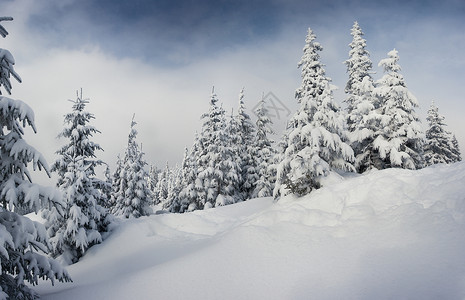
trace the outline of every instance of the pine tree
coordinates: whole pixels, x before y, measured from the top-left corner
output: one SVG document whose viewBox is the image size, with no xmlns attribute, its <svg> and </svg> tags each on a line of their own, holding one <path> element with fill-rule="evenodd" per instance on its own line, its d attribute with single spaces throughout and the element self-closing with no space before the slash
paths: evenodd
<svg viewBox="0 0 465 300">
<path fill-rule="evenodd" d="M 198 177 L 198 158 L 200 154 L 199 151 L 200 148 L 198 136 L 196 132 L 193 145 L 191 149 L 185 154 L 182 166 L 182 180 L 183 188 L 180 193 L 180 207 L 179 212 L 183 212 L 190 211 L 197 209 L 197 204 L 199 201 L 199 195 L 203 192 L 202 189 L 203 187 L 201 181 Z"/>
<path fill-rule="evenodd" d="M 104 184 L 101 187 L 103 197 L 101 203 L 98 203 L 102 206 L 108 209 L 110 208 L 111 197 L 112 191 L 112 177 L 111 173 L 110 168 L 107 164 L 106 166 L 104 176 L 105 180 L 101 182 Z"/>
<path fill-rule="evenodd" d="M 125 189 L 126 191 L 126 181 L 121 178 L 122 173 L 124 168 L 123 167 L 123 162 L 120 156 L 118 154 L 116 164 L 116 168 L 113 174 L 112 175 L 112 179 L 111 194 L 108 206 L 109 206 L 110 211 L 113 212 L 115 206 L 118 198 L 122 197 L 122 194 Z"/>
<path fill-rule="evenodd" d="M 84 110 L 89 99 L 83 99 L 81 93 L 73 103 L 72 112 L 65 115 L 65 127 L 58 137 L 69 139 L 67 143 L 56 152 L 60 156 L 52 166 L 51 170 L 59 175 L 57 186 L 63 194 L 66 205 L 66 213 L 62 216 L 56 214 L 56 210 L 44 214 L 47 220 L 46 224 L 53 248 L 52 256 L 60 256 L 67 264 L 77 262 L 91 246 L 102 242 L 101 232 L 105 232 L 110 221 L 107 210 L 99 204 L 104 196 L 100 188 L 104 186 L 101 180 L 95 177 L 95 168 L 103 164 L 101 160 L 96 159 L 96 151 L 103 150 L 99 145 L 90 140 L 93 135 L 100 132 L 88 123 L 95 117 L 90 113 Z"/>
<path fill-rule="evenodd" d="M 115 205 L 112 212 L 116 215 L 120 215 L 126 218 L 136 218 L 149 215 L 152 211 L 150 205 L 152 202 L 152 194 L 148 187 L 147 178 L 147 173 L 144 168 L 147 163 L 143 160 L 143 153 L 136 141 L 137 135 L 137 131 L 135 128 L 136 123 L 133 116 L 131 123 L 131 129 L 128 138 L 128 145 L 126 149 L 119 178 L 120 178 L 120 183 L 119 185 L 120 191 L 117 196 Z"/>
<path fill-rule="evenodd" d="M 273 170 L 272 166 L 275 153 L 274 149 L 272 147 L 272 142 L 268 137 L 269 134 L 274 134 L 274 133 L 270 126 L 272 122 L 268 116 L 268 111 L 265 105 L 264 99 L 262 99 L 259 104 L 255 112 L 257 117 L 256 126 L 257 130 L 255 144 L 255 156 L 259 179 L 257 181 L 251 198 L 262 197 L 268 197 L 272 195 L 273 191 Z"/>
<path fill-rule="evenodd" d="M 35 299 L 39 296 L 25 284 L 28 283 L 34 285 L 39 283 L 39 278 L 60 281 L 71 281 L 70 277 L 57 261 L 45 256 L 49 251 L 48 237 L 44 226 L 14 212 L 15 207 L 28 207 L 37 213 L 42 207 L 52 207 L 62 214 L 64 213 L 64 205 L 59 195 L 53 189 L 40 186 L 31 182 L 31 178 L 27 165 L 31 162 L 34 169 L 44 170 L 49 175 L 47 163 L 41 154 L 23 140 L 24 128 L 30 126 L 35 133 L 36 130 L 33 111 L 26 103 L 6 97 L 0 95 L 0 238 L 0 266 L 1 270 L 0 279 L 0 299 Z M 10 76 L 21 82 L 19 75 L 14 70 L 15 59 L 7 49 L 0 49 L 0 89 L 2 86 L 9 95 L 12 88 L 10 80 Z M 2 25 L 0 25 L 0 35 L 5 38 L 8 33 Z M 0 21 L 12 21 L 12 17 L 0 17 Z"/>
<path fill-rule="evenodd" d="M 237 118 L 237 133 L 238 138 L 237 141 L 233 141 L 232 147 L 237 149 L 238 155 L 240 159 L 240 166 L 241 177 L 240 183 L 242 196 L 244 199 L 248 199 L 252 198 L 254 189 L 259 178 L 257 171 L 257 164 L 255 158 L 257 154 L 254 147 L 255 141 L 255 127 L 252 122 L 249 115 L 247 114 L 245 104 L 243 100 L 244 96 L 244 89 L 241 89 L 239 97 L 239 106 Z"/>
<path fill-rule="evenodd" d="M 298 195 L 305 195 L 315 188 L 319 188 L 321 177 L 327 176 L 332 168 L 347 170 L 354 170 L 351 161 L 353 161 L 353 149 L 343 141 L 344 133 L 344 122 L 339 109 L 333 99 L 333 89 L 330 85 L 330 78 L 326 77 L 324 68 L 320 62 L 318 52 L 322 50 L 321 44 L 314 41 L 316 37 L 309 28 L 302 58 L 298 65 L 301 69 L 302 75 L 302 84 L 296 91 L 296 99 L 301 106 L 288 123 L 283 159 L 277 169 L 277 179 L 274 193 L 275 197 L 283 196 L 291 192 Z"/>
<path fill-rule="evenodd" d="M 424 153 L 425 161 L 426 165 L 431 165 L 441 163 L 446 163 L 446 164 L 454 162 L 453 156 L 454 156 L 451 148 L 452 134 L 445 129 L 446 124 L 445 124 L 443 116 L 439 114 L 438 108 L 433 101 L 427 113 L 428 128 L 426 132 L 426 141 L 424 149 Z"/>
<path fill-rule="evenodd" d="M 379 129 L 377 127 L 379 123 L 379 116 L 376 111 L 378 104 L 372 93 L 374 88 L 373 81 L 371 74 L 372 67 L 372 63 L 369 57 L 369 53 L 366 49 L 366 41 L 363 37 L 363 33 L 358 23 L 354 22 L 351 32 L 353 39 L 350 45 L 349 59 L 345 61 L 349 78 L 345 88 L 345 91 L 348 96 L 345 101 L 347 104 L 347 113 L 346 122 L 348 126 L 350 140 L 355 156 L 355 167 L 360 174 L 374 167 L 378 154 L 374 147 L 373 143 L 376 133 Z"/>
<path fill-rule="evenodd" d="M 401 69 L 398 63 L 399 58 L 398 53 L 395 49 L 388 53 L 388 58 L 382 59 L 378 64 L 384 68 L 385 73 L 383 77 L 377 81 L 377 86 L 373 92 L 380 104 L 378 112 L 381 116 L 380 123 L 381 130 L 374 140 L 374 147 L 378 152 L 380 158 L 375 166 L 378 170 L 393 167 L 398 167 L 412 169 L 418 169 L 424 166 L 423 150 L 424 142 L 424 136 L 419 119 L 415 112 L 415 108 L 418 107 L 418 101 L 407 88 L 402 75 L 399 73 Z"/>
<path fill-rule="evenodd" d="M 462 161 L 461 154 L 458 142 L 455 135 L 453 135 L 451 141 L 450 141 L 452 156 L 452 162 L 458 162 Z"/>
<path fill-rule="evenodd" d="M 167 162 L 163 171 L 158 174 L 158 176 L 155 194 L 154 199 L 155 197 L 155 204 L 160 204 L 163 206 L 168 197 L 168 187 L 169 179 L 171 171 L 168 162 Z"/>
<path fill-rule="evenodd" d="M 195 183 L 197 188 L 202 191 L 198 193 L 196 208 L 201 209 L 230 204 L 238 201 L 238 185 L 240 178 L 240 168 L 234 158 L 233 150 L 226 129 L 225 111 L 217 104 L 218 100 L 216 95 L 213 91 L 210 101 L 210 107 L 208 112 L 202 116 L 203 123 L 201 132 L 199 138 L 199 143 L 202 147 L 198 159 L 198 177 L 199 181 Z"/>
<path fill-rule="evenodd" d="M 148 187 L 151 191 L 153 196 L 154 203 L 152 204 L 156 204 L 156 189 L 158 181 L 158 178 L 160 171 L 155 165 L 151 165 L 150 168 L 147 181 L 148 183 Z"/>
<path fill-rule="evenodd" d="M 173 213 L 180 212 L 181 208 L 181 200 L 179 195 L 182 189 L 182 170 L 178 165 L 170 173 L 168 184 L 168 191 L 167 198 L 163 206 L 163 208 Z"/>
</svg>

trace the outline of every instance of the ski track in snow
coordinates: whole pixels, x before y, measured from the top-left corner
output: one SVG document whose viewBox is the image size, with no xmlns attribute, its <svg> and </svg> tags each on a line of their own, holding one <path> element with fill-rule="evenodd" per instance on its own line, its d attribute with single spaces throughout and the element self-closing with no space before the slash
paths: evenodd
<svg viewBox="0 0 465 300">
<path fill-rule="evenodd" d="M 51 285 L 45 281 L 35 288 L 44 299 L 463 299 L 465 295 L 465 219 L 465 162 L 452 165 L 439 165 L 416 171 L 393 169 L 372 172 L 362 175 L 352 174 L 342 177 L 334 173 L 326 179 L 322 188 L 302 198 L 287 196 L 275 204 L 271 198 L 255 199 L 229 206 L 183 214 L 165 214 L 118 221 L 113 232 L 103 244 L 92 247 L 80 262 L 67 268 L 75 283 Z"/>
</svg>

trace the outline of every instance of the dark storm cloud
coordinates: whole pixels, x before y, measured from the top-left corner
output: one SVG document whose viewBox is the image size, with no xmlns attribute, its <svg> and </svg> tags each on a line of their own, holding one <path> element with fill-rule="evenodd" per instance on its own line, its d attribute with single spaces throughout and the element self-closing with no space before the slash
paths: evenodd
<svg viewBox="0 0 465 300">
<path fill-rule="evenodd" d="M 49 43 L 60 43 L 64 46 L 72 48 L 88 43 L 97 43 L 107 51 L 119 56 L 134 56 L 165 64 L 184 64 L 204 55 L 211 55 L 226 49 L 230 49 L 242 44 L 252 43 L 270 36 L 278 31 L 280 26 L 278 5 L 265 1 L 151 1 L 144 0 L 128 1 L 97 1 L 85 0 L 72 2 L 62 5 L 52 5 L 38 13 L 32 15 L 29 22 L 35 30 L 47 31 L 54 36 Z"/>
<path fill-rule="evenodd" d="M 121 57 L 137 57 L 153 63 L 168 66 L 189 64 L 199 58 L 218 55 L 226 51 L 249 44 L 255 44 L 279 34 L 282 28 L 295 24 L 304 31 L 306 27 L 311 26 L 323 30 L 339 25 L 342 30 L 346 30 L 354 20 L 375 25 L 364 28 L 367 34 L 381 30 L 378 24 L 388 32 L 390 28 L 408 25 L 411 20 L 424 17 L 431 18 L 449 16 L 445 22 L 464 16 L 465 6 L 462 0 L 434 1 L 377 1 L 361 0 L 349 1 L 341 0 L 325 1 L 285 0 L 235 1 L 213 1 L 203 0 L 199 1 L 141 0 L 123 1 L 101 0 L 83 0 L 79 1 L 43 1 L 41 10 L 30 16 L 31 29 L 45 31 L 51 36 L 50 45 L 72 48 L 78 48 L 86 44 L 97 44 L 106 51 Z"/>
</svg>

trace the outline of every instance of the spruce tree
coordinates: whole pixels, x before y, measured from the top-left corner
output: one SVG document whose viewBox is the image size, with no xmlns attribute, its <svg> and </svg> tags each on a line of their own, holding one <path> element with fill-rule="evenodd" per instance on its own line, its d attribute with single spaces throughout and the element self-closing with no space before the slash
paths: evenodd
<svg viewBox="0 0 465 300">
<path fill-rule="evenodd" d="M 198 160 L 198 177 L 200 180 L 196 185 L 202 192 L 198 193 L 196 208 L 201 209 L 230 204 L 239 201 L 238 195 L 238 186 L 240 178 L 240 167 L 234 157 L 234 153 L 226 129 L 226 124 L 225 113 L 222 107 L 217 104 L 218 100 L 216 95 L 213 91 L 210 101 L 210 107 L 208 112 L 202 116 L 202 130 L 199 137 L 199 143 L 202 147 Z"/>
<path fill-rule="evenodd" d="M 239 164 L 241 176 L 240 183 L 241 194 L 244 199 L 248 199 L 252 198 L 255 187 L 258 180 L 256 156 L 254 144 L 255 144 L 255 127 L 246 111 L 244 100 L 244 89 L 241 89 L 239 97 L 239 105 L 237 117 L 237 132 L 235 133 L 237 136 L 237 141 L 233 141 L 232 146 L 233 149 L 237 149 L 237 154 L 240 159 Z M 235 135 L 230 135 L 231 137 Z"/>
<path fill-rule="evenodd" d="M 116 203 L 118 198 L 122 197 L 122 195 L 123 191 L 127 188 L 126 185 L 126 181 L 121 178 L 121 177 L 123 170 L 123 162 L 120 156 L 120 155 L 117 156 L 116 167 L 114 172 L 112 175 L 112 181 L 111 194 L 108 205 L 111 212 L 113 212 Z"/>
<path fill-rule="evenodd" d="M 117 196 L 115 204 L 112 211 L 116 216 L 123 216 L 126 218 L 136 218 L 149 215 L 152 211 L 150 205 L 152 202 L 152 194 L 148 187 L 147 178 L 147 173 L 145 170 L 146 163 L 143 158 L 144 153 L 142 151 L 136 141 L 137 135 L 137 131 L 135 128 L 136 123 L 133 116 L 131 123 L 131 129 L 128 138 L 128 143 L 122 163 L 119 178 L 119 192 Z"/>
<path fill-rule="evenodd" d="M 155 165 L 151 165 L 150 168 L 147 181 L 148 182 L 148 186 L 151 191 L 153 195 L 153 204 L 155 204 L 156 200 L 156 189 L 158 181 L 158 178 L 160 171 Z"/>
<path fill-rule="evenodd" d="M 154 201 L 156 205 L 161 204 L 163 207 L 168 197 L 168 189 L 169 179 L 171 171 L 168 162 L 167 162 L 164 169 L 158 175 L 157 183 L 155 192 L 154 197 L 155 201 Z"/>
<path fill-rule="evenodd" d="M 425 161 L 426 165 L 431 165 L 441 163 L 446 163 L 446 164 L 454 162 L 454 155 L 451 148 L 452 144 L 452 134 L 445 129 L 446 124 L 445 124 L 443 116 L 439 114 L 438 108 L 433 101 L 427 113 L 428 130 L 427 128 L 426 133 L 426 141 L 424 149 L 424 153 Z"/>
<path fill-rule="evenodd" d="M 170 174 L 168 182 L 168 190 L 167 199 L 162 207 L 172 213 L 180 212 L 181 208 L 181 199 L 179 195 L 182 189 L 182 169 L 177 164 Z"/>
<path fill-rule="evenodd" d="M 268 116 L 268 111 L 265 105 L 264 99 L 262 99 L 259 104 L 255 112 L 257 117 L 256 126 L 256 136 L 254 153 L 256 153 L 255 157 L 257 168 L 257 173 L 259 178 L 256 183 L 252 196 L 252 198 L 261 197 L 268 197 L 272 195 L 274 182 L 273 179 L 273 170 L 271 166 L 273 163 L 275 152 L 272 146 L 272 142 L 268 137 L 269 134 L 275 134 L 271 128 L 272 122 Z"/>
<path fill-rule="evenodd" d="M 112 176 L 110 168 L 107 164 L 106 166 L 104 176 L 105 180 L 101 182 L 104 184 L 101 188 L 103 195 L 102 201 L 100 204 L 104 207 L 108 209 L 110 208 L 111 197 L 112 191 Z"/>
<path fill-rule="evenodd" d="M 401 69 L 398 63 L 399 58 L 398 53 L 395 49 L 388 53 L 388 58 L 383 59 L 379 62 L 379 66 L 384 68 L 384 75 L 377 83 L 373 93 L 378 98 L 379 104 L 378 112 L 381 116 L 380 123 L 380 131 L 374 141 L 374 147 L 378 152 L 380 158 L 375 166 L 378 170 L 393 167 L 398 167 L 412 169 L 418 169 L 424 166 L 423 150 L 424 144 L 424 136 L 420 121 L 415 111 L 418 106 L 418 101 L 408 89 L 406 86 L 403 76 L 399 73 Z"/>
<path fill-rule="evenodd" d="M 203 188 L 201 180 L 198 177 L 198 158 L 200 154 L 199 151 L 200 148 L 198 135 L 196 132 L 193 145 L 190 150 L 186 153 L 183 161 L 182 170 L 182 181 L 183 187 L 180 193 L 180 207 L 179 212 L 183 212 L 190 211 L 197 209 L 197 205 L 199 197 L 203 192 Z"/>
<path fill-rule="evenodd" d="M 326 77 L 324 68 L 320 61 L 318 52 L 322 50 L 321 45 L 315 41 L 316 36 L 309 27 L 302 58 L 298 65 L 301 69 L 302 75 L 302 84 L 296 91 L 296 100 L 301 106 L 288 123 L 283 159 L 277 169 L 277 179 L 274 193 L 275 197 L 283 196 L 291 192 L 300 196 L 307 194 L 314 189 L 320 187 L 320 179 L 328 175 L 331 169 L 355 170 L 350 161 L 353 161 L 353 149 L 344 142 L 344 121 L 339 108 L 333 99 L 333 89 L 330 84 L 330 78 Z"/>
<path fill-rule="evenodd" d="M 35 299 L 39 296 L 26 284 L 35 285 L 39 283 L 39 279 L 66 281 L 71 280 L 68 274 L 57 261 L 46 256 L 49 251 L 48 237 L 44 226 L 14 212 L 15 207 L 27 207 L 36 212 L 43 207 L 56 209 L 59 214 L 64 214 L 64 205 L 58 193 L 53 189 L 40 186 L 31 182 L 31 177 L 27 165 L 31 162 L 34 169 L 43 170 L 49 175 L 48 166 L 43 156 L 23 139 L 24 129 L 29 125 L 35 133 L 36 130 L 33 111 L 26 103 L 6 97 L 0 95 L 0 235 L 1 239 L 0 248 L 0 299 Z M 10 76 L 21 82 L 19 75 L 14 70 L 15 61 L 11 53 L 5 49 L 0 49 L 0 87 L 10 94 L 12 89 Z M 5 38 L 8 33 L 4 27 L 0 24 L 0 35 Z M 0 22 L 14 20 L 10 17 L 0 17 Z"/>
<path fill-rule="evenodd" d="M 366 41 L 363 37 L 363 33 L 358 23 L 356 21 L 352 27 L 351 34 L 354 38 L 350 44 L 349 59 L 344 62 L 346 64 L 349 77 L 345 88 L 345 92 L 348 96 L 345 101 L 347 104 L 347 111 L 346 122 L 348 126 L 349 135 L 351 146 L 354 150 L 355 160 L 354 164 L 357 171 L 361 173 L 374 167 L 378 154 L 374 147 L 373 142 L 378 130 L 379 116 L 376 111 L 378 105 L 372 93 L 374 88 L 373 81 L 371 74 L 372 67 L 372 63 L 369 57 L 369 53 L 366 49 Z"/>
<path fill-rule="evenodd" d="M 455 135 L 453 135 L 451 140 L 450 143 L 451 150 L 452 154 L 452 162 L 458 162 L 462 161 L 460 149 L 458 142 Z"/>
<path fill-rule="evenodd" d="M 104 186 L 103 181 L 95 177 L 95 168 L 103 164 L 102 160 L 96 159 L 96 151 L 102 151 L 101 147 L 90 139 L 95 134 L 100 132 L 88 123 L 95 117 L 84 109 L 89 100 L 82 99 L 82 90 L 73 103 L 72 112 L 65 115 L 65 127 L 58 137 L 68 139 L 68 143 L 64 145 L 56 152 L 59 156 L 50 169 L 58 174 L 58 181 L 57 186 L 63 194 L 66 205 L 66 211 L 63 216 L 55 214 L 56 210 L 45 214 L 47 220 L 46 224 L 53 248 L 52 256 L 59 256 L 68 264 L 77 262 L 91 246 L 102 242 L 101 232 L 105 232 L 110 221 L 107 210 L 100 205 L 104 196 L 100 188 Z"/>
</svg>

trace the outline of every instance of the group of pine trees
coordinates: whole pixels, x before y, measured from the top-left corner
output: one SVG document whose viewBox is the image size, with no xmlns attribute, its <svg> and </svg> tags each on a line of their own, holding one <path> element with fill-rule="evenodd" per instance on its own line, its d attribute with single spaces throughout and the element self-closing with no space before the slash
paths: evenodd
<svg viewBox="0 0 465 300">
<path fill-rule="evenodd" d="M 68 264 L 77 262 L 91 246 L 101 242 L 108 232 L 113 216 L 131 217 L 135 218 L 152 214 L 152 205 L 160 205 L 167 211 L 180 213 L 230 204 L 256 197 L 280 197 L 290 193 L 304 195 L 320 187 L 322 178 L 334 170 L 339 170 L 362 173 L 368 170 L 397 167 L 415 169 L 438 163 L 453 163 L 461 160 L 458 143 L 454 135 L 445 129 L 444 118 L 433 103 L 428 112 L 428 130 L 423 133 L 419 118 L 415 112 L 418 102 L 407 88 L 398 64 L 399 57 L 396 50 L 392 50 L 378 65 L 384 69 L 384 75 L 378 80 L 372 79 L 372 64 L 360 26 L 355 22 L 351 33 L 354 39 L 350 44 L 349 59 L 345 61 L 349 78 L 345 89 L 347 109 L 343 111 L 335 102 L 330 78 L 326 74 L 319 55 L 322 48 L 312 30 L 308 30 L 303 55 L 298 65 L 301 70 L 302 82 L 295 95 L 299 108 L 290 119 L 286 130 L 277 147 L 273 147 L 271 124 L 264 98 L 254 112 L 257 118 L 254 123 L 248 114 L 244 101 L 244 88 L 240 92 L 237 113 L 226 114 L 213 89 L 210 99 L 208 111 L 201 116 L 202 125 L 190 149 L 185 148 L 182 166 L 160 170 L 153 166 L 147 171 L 141 144 L 137 143 L 136 123 L 133 116 L 124 157 L 119 156 L 113 174 L 105 163 L 97 158 L 97 152 L 104 150 L 91 139 L 100 132 L 89 124 L 95 116 L 84 109 L 90 100 L 82 98 L 82 90 L 72 102 L 72 111 L 64 116 L 64 128 L 58 137 L 67 141 L 56 153 L 58 157 L 49 171 L 45 158 L 23 140 L 24 127 L 30 126 L 35 132 L 34 114 L 28 105 L 21 101 L 0 96 L 0 264 L 0 299 L 35 299 L 37 295 L 24 283 L 37 284 L 40 278 L 70 282 L 70 277 L 55 258 Z M 0 49 L 0 88 L 11 94 L 10 76 L 21 82 L 19 75 L 14 70 L 14 58 L 8 50 Z M 27 167 L 29 163 L 40 170 L 57 173 L 57 189 L 42 187 L 32 183 Z M 21 214 L 41 210 L 46 221 L 44 225 L 33 222 Z M 96 170 L 106 165 L 105 180 L 97 179 Z M 4 38 L 9 33 L 0 24 L 0 33 Z M 3 17 L 0 21 L 9 21 L 13 18 Z"/>
<path fill-rule="evenodd" d="M 429 128 L 425 138 L 419 118 L 415 112 L 418 102 L 407 88 L 398 63 L 399 57 L 395 49 L 389 52 L 387 58 L 381 60 L 377 66 L 384 68 L 384 75 L 376 82 L 372 77 L 372 65 L 360 25 L 355 21 L 351 33 L 353 39 L 350 45 L 349 59 L 345 61 L 349 78 L 345 89 L 347 110 L 343 112 L 334 101 L 330 79 L 326 75 L 318 54 L 322 49 L 321 45 L 315 41 L 316 36 L 310 28 L 308 32 L 302 58 L 299 64 L 302 74 L 302 84 L 296 91 L 296 99 L 301 106 L 290 120 L 283 138 L 274 191 L 275 198 L 291 193 L 303 195 L 320 186 L 322 177 L 326 176 L 331 170 L 356 171 L 360 173 L 372 169 L 382 169 L 394 167 L 417 169 L 440 162 L 449 163 L 461 160 L 457 140 L 444 129 L 443 118 L 437 114 L 437 108 L 432 107 L 428 113 Z"/>
<path fill-rule="evenodd" d="M 415 110 L 418 106 L 418 101 L 407 88 L 400 71 L 398 51 L 393 50 L 377 64 L 384 69 L 384 75 L 378 80 L 373 79 L 372 65 L 360 25 L 355 21 L 351 32 L 353 39 L 350 45 L 349 59 L 345 61 L 349 78 L 345 90 L 347 97 L 345 101 L 347 108 L 343 111 L 334 100 L 331 80 L 326 74 L 319 55 L 322 48 L 312 30 L 308 30 L 302 58 L 298 65 L 302 73 L 302 85 L 295 91 L 296 99 L 300 106 L 288 122 L 287 129 L 277 147 L 273 148 L 269 136 L 271 126 L 263 100 L 256 111 L 257 121 L 254 125 L 245 109 L 243 89 L 240 94 L 237 114 L 228 116 L 220 104 L 216 94 L 212 93 L 208 112 L 203 115 L 201 131 L 195 135 L 194 143 L 190 149 L 185 149 L 182 165 L 171 168 L 167 165 L 162 171 L 152 166 L 147 179 L 154 203 L 171 212 L 183 212 L 230 204 L 252 198 L 274 195 L 275 199 L 290 193 L 304 195 L 319 187 L 321 179 L 334 170 L 348 171 L 362 173 L 369 170 L 395 167 L 417 169 L 437 163 L 451 163 L 461 160 L 458 144 L 454 136 L 445 129 L 444 120 L 433 106 L 428 112 L 429 129 L 424 134 L 420 120 Z"/>
<path fill-rule="evenodd" d="M 152 167 L 149 180 L 154 197 L 154 204 L 160 204 L 165 209 L 171 212 L 183 212 L 225 205 L 234 203 L 259 196 L 263 197 L 272 195 L 273 173 L 270 167 L 275 153 L 269 136 L 272 132 L 266 106 L 262 99 L 255 112 L 257 119 L 254 125 L 247 112 L 244 102 L 244 89 L 240 93 L 237 114 L 226 115 L 225 111 L 219 103 L 218 97 L 213 90 L 210 100 L 208 112 L 202 115 L 202 124 L 201 131 L 195 135 L 193 146 L 185 151 L 181 167 L 170 169 L 167 165 L 162 172 Z"/>
</svg>

